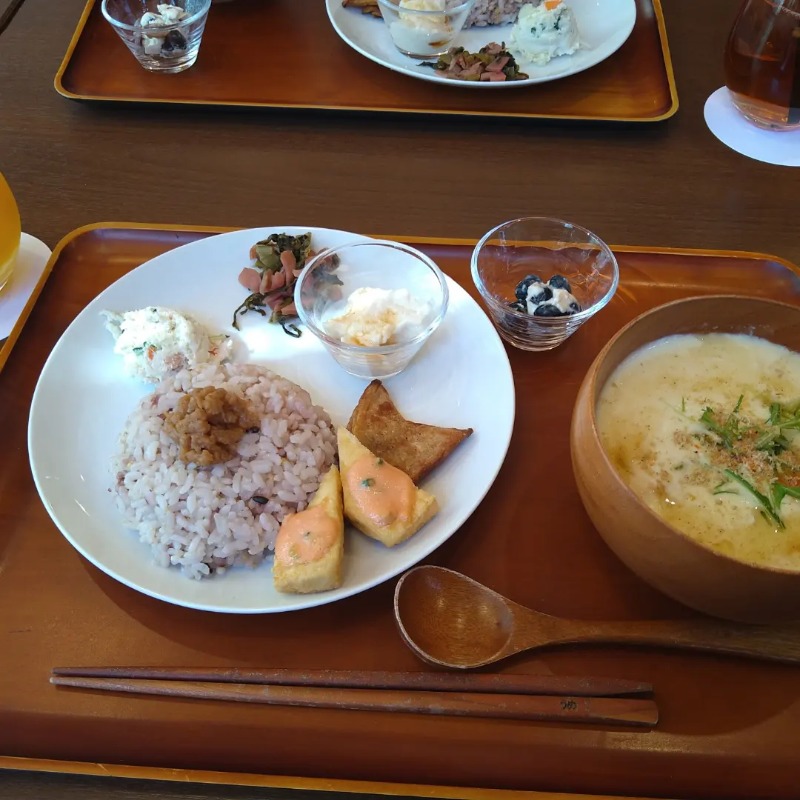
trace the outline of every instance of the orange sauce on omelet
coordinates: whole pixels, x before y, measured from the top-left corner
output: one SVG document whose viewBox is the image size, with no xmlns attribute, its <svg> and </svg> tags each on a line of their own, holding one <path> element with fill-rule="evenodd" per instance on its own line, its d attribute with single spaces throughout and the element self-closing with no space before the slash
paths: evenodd
<svg viewBox="0 0 800 800">
<path fill-rule="evenodd" d="M 333 518 L 327 514 L 322 506 L 314 506 L 297 513 L 287 515 L 282 524 L 276 539 L 275 548 L 275 560 L 283 564 L 291 566 L 300 563 L 310 563 L 321 559 L 335 545 L 338 536 L 337 525 Z"/>
<path fill-rule="evenodd" d="M 412 480 L 408 475 L 385 461 L 370 454 L 362 456 L 354 462 L 348 471 L 346 480 L 353 499 L 366 516 L 377 525 L 382 526 L 390 525 L 397 520 L 407 521 L 412 515 L 415 501 L 416 489 Z"/>
</svg>

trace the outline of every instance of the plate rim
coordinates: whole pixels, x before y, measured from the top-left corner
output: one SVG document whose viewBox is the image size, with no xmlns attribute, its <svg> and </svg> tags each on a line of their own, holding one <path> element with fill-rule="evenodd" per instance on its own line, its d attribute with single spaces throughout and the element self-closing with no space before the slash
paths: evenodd
<svg viewBox="0 0 800 800">
<path fill-rule="evenodd" d="M 389 239 L 385 236 L 372 236 L 320 226 L 272 225 L 255 228 L 209 228 L 186 226 L 186 230 L 210 234 L 166 250 L 134 267 L 101 290 L 85 304 L 59 337 L 43 365 L 31 399 L 27 431 L 28 459 L 36 490 L 51 520 L 68 543 L 84 558 L 109 577 L 138 592 L 169 604 L 200 611 L 241 615 L 281 613 L 327 605 L 365 592 L 390 580 L 427 557 L 452 537 L 473 514 L 493 485 L 505 461 L 512 437 L 516 411 L 515 382 L 506 350 L 498 333 L 481 307 L 457 281 L 446 275 L 450 291 L 460 295 L 478 312 L 483 315 L 499 354 L 503 356 L 496 364 L 507 377 L 509 396 L 507 429 L 495 469 L 487 475 L 485 487 L 467 512 L 460 516 L 446 535 L 437 537 L 409 562 L 405 561 L 349 590 L 344 586 L 339 588 L 335 597 L 322 593 L 295 596 L 296 603 L 272 607 L 232 606 L 197 603 L 175 597 L 145 586 L 109 567 L 67 529 L 67 525 L 59 517 L 39 473 L 35 459 L 39 446 L 36 434 L 36 426 L 50 364 L 58 358 L 60 348 L 71 332 L 84 318 L 89 308 L 122 280 L 146 265 L 174 255 L 176 251 L 203 245 L 207 241 L 225 237 L 262 236 L 266 233 L 279 230 L 307 231 L 348 236 L 356 240 Z M 142 224 L 135 228 L 161 230 L 165 227 Z M 136 542 L 140 545 L 145 559 L 150 555 L 144 542 Z M 94 225 L 83 228 L 76 232 L 108 226 Z M 120 520 L 121 529 L 131 532 Z M 54 253 L 53 261 L 60 251 L 60 245 Z M 399 242 L 401 236 L 391 238 Z"/>
<path fill-rule="evenodd" d="M 356 14 L 356 9 L 348 9 L 341 6 L 341 0 L 325 0 L 326 13 L 334 30 L 343 42 L 364 57 L 377 64 L 394 72 L 423 81 L 465 89 L 483 90 L 491 88 L 498 89 L 509 89 L 530 87 L 574 76 L 594 67 L 611 57 L 628 41 L 634 29 L 638 14 L 636 0 L 617 0 L 621 3 L 629 5 L 633 12 L 630 26 L 617 46 L 600 59 L 574 70 L 551 76 L 512 81 L 493 82 L 487 81 L 459 81 L 439 76 L 434 73 L 428 74 L 386 60 L 376 53 L 362 47 L 349 36 L 337 20 L 337 14 Z"/>
</svg>

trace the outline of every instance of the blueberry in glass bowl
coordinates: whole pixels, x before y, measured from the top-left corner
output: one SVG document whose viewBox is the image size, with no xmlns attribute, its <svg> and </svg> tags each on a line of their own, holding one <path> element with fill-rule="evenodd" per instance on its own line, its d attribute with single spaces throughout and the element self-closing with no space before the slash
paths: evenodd
<svg viewBox="0 0 800 800">
<path fill-rule="evenodd" d="M 535 316 L 548 317 L 556 317 L 565 316 L 580 312 L 581 308 L 580 304 L 572 293 L 572 289 L 568 279 L 563 275 L 555 274 L 545 282 L 537 275 L 529 274 L 518 283 L 515 289 L 515 300 L 509 303 L 509 307 L 517 311 Z"/>
<path fill-rule="evenodd" d="M 488 232 L 476 245 L 471 258 L 472 278 L 502 338 L 520 349 L 542 351 L 553 349 L 562 343 L 612 299 L 618 285 L 619 273 L 617 261 L 609 247 L 593 233 L 580 226 L 561 220 L 542 217 L 526 217 L 505 222 Z"/>
</svg>

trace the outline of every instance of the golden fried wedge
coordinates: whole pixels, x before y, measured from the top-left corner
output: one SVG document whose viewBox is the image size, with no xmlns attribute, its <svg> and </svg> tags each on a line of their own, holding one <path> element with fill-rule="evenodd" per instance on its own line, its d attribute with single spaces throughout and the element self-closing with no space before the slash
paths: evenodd
<svg viewBox="0 0 800 800">
<path fill-rule="evenodd" d="M 350 417 L 347 428 L 366 447 L 375 454 L 409 475 L 416 485 L 440 463 L 466 438 L 474 431 L 470 428 L 464 429 L 440 427 L 411 421 L 402 416 L 394 404 L 387 390 L 380 380 L 373 380 L 366 388 Z"/>
</svg>

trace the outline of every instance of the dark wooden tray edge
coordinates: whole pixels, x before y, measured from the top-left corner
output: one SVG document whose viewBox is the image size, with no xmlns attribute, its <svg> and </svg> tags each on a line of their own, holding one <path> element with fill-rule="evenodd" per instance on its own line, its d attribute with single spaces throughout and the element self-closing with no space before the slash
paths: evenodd
<svg viewBox="0 0 800 800">
<path fill-rule="evenodd" d="M 640 121 L 657 122 L 666 120 L 675 115 L 679 108 L 679 101 L 670 48 L 667 35 L 665 18 L 660 0 L 652 0 L 653 8 L 655 13 L 662 55 L 669 88 L 670 100 L 670 105 L 666 112 Z"/>
<path fill-rule="evenodd" d="M 63 77 L 82 34 L 89 15 L 94 4 L 94 0 L 88 0 L 81 15 L 68 45 L 67 49 L 54 78 L 54 87 L 58 93 L 67 98 L 72 99 L 91 99 L 89 98 L 84 98 L 69 91 L 63 85 Z"/>
<path fill-rule="evenodd" d="M 206 106 L 237 108 L 288 109 L 293 110 L 350 112 L 359 113 L 411 114 L 425 116 L 488 117 L 497 118 L 620 123 L 651 123 L 664 121 L 677 113 L 679 106 L 677 90 L 661 0 L 651 0 L 655 14 L 663 62 L 669 88 L 670 102 L 668 109 L 661 114 L 642 117 L 623 117 L 585 116 L 566 114 L 537 114 L 422 110 L 376 107 L 368 109 L 343 105 L 305 104 L 287 104 L 283 103 L 155 99 L 149 98 L 134 99 L 123 97 L 77 94 L 64 87 L 63 78 L 96 0 L 88 0 L 54 79 L 54 88 L 62 96 L 71 100 L 88 102 L 125 103 L 145 105 L 173 105 Z"/>
<path fill-rule="evenodd" d="M 3 368 L 46 282 L 65 247 L 80 236 L 99 229 L 178 231 L 213 234 L 230 232 L 241 228 L 234 227 L 202 226 L 187 224 L 167 224 L 112 221 L 103 221 L 85 225 L 70 231 L 56 245 L 34 290 L 9 336 L 0 349 L 0 373 Z M 721 258 L 750 258 L 779 264 L 800 277 L 800 267 L 776 255 L 746 251 L 617 245 L 610 245 L 612 250 L 619 253 L 650 253 L 684 255 Z M 477 240 L 445 237 L 431 237 L 395 234 L 371 234 L 375 238 L 398 239 L 410 244 L 424 244 L 464 246 L 474 246 Z"/>
<path fill-rule="evenodd" d="M 82 235 L 101 229 L 174 231 L 214 234 L 241 230 L 242 226 L 215 226 L 173 223 L 148 223 L 125 221 L 100 221 L 82 226 L 71 231 L 62 238 L 55 247 L 45 271 L 47 275 L 66 246 Z M 800 266 L 776 254 L 751 251 L 704 248 L 690 248 L 637 245 L 609 244 L 612 251 L 622 253 L 641 253 L 670 254 L 700 257 L 750 259 L 777 263 L 800 277 Z M 474 246 L 478 239 L 468 238 L 420 236 L 397 233 L 376 233 L 358 231 L 374 238 L 397 240 L 412 244 L 450 245 L 455 246 Z"/>
<path fill-rule="evenodd" d="M 194 770 L 184 770 L 126 765 L 0 756 L 0 770 L 7 770 L 78 775 L 82 776 L 235 786 L 330 793 L 341 793 L 370 796 L 434 798 L 438 800 L 654 800 L 645 796 L 595 795 L 455 787 L 435 785 L 393 783 L 262 775 L 250 773 L 228 773 Z"/>
<path fill-rule="evenodd" d="M 8 756 L 0 754 L 0 770 L 11 770 L 111 778 L 185 782 L 215 785 L 226 785 L 377 796 L 400 796 L 425 798 L 475 800 L 604 800 L 654 800 L 641 795 L 596 795 L 456 787 L 439 785 L 407 784 L 245 773 L 193 770 Z M 230 232 L 241 228 L 194 225 L 107 221 L 88 224 L 70 231 L 56 245 L 43 274 L 18 323 L 13 341 L 11 337 L 0 355 L 0 370 L 43 286 L 64 249 L 76 239 L 93 231 L 105 229 L 197 232 L 211 234 Z M 612 250 L 619 253 L 655 253 L 717 258 L 750 258 L 779 264 L 800 277 L 800 267 L 778 256 L 747 251 L 620 245 L 611 245 Z M 370 234 L 376 238 L 397 239 L 413 244 L 429 244 L 471 246 L 476 243 L 476 239 L 380 234 Z"/>
</svg>

